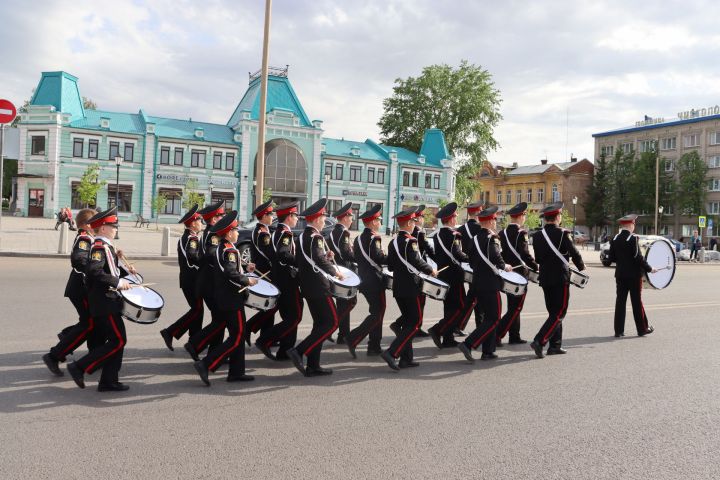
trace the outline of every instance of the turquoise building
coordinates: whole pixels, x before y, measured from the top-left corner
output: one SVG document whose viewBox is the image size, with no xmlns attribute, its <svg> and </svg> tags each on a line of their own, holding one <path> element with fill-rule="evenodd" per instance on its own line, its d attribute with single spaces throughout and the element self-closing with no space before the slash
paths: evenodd
<svg viewBox="0 0 720 480">
<path fill-rule="evenodd" d="M 225 125 L 155 116 L 140 108 L 135 114 L 84 109 L 77 78 L 65 72 L 43 72 L 27 111 L 20 115 L 20 149 L 15 203 L 21 215 L 51 217 L 62 207 L 68 206 L 75 210 L 84 207 L 76 191 L 83 174 L 92 163 L 100 166 L 100 181 L 106 182 L 95 199 L 95 205 L 104 208 L 114 205 L 117 195 L 121 220 L 135 220 L 137 215 L 167 223 L 176 222 L 183 213 L 182 196 L 191 189 L 212 201 L 225 200 L 227 208 L 238 209 L 242 218 L 249 221 L 254 202 L 260 87 L 259 73 L 250 75 L 248 88 Z M 286 69 L 270 69 L 268 83 L 264 184 L 278 204 L 295 199 L 305 206 L 326 195 L 333 209 L 351 201 L 356 214 L 377 203 L 383 205 L 385 228 L 392 228 L 391 215 L 402 206 L 426 204 L 431 212 L 454 195 L 454 170 L 442 130 L 427 129 L 420 153 L 367 140 L 355 141 L 324 137 L 321 120 L 310 120 L 291 85 Z M 161 212 L 152 211 L 153 198 L 163 193 L 169 200 Z"/>
</svg>

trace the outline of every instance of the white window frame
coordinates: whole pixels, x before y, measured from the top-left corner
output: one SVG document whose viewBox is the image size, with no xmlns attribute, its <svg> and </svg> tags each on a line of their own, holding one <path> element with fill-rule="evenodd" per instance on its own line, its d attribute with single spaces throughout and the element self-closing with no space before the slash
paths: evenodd
<svg viewBox="0 0 720 480">
<path fill-rule="evenodd" d="M 665 159 L 665 164 L 664 171 L 667 172 L 671 172 L 675 170 L 675 163 L 674 159 Z"/>
<path fill-rule="evenodd" d="M 544 187 L 539 187 L 537 190 L 537 202 L 539 203 L 543 203 L 544 201 Z"/>
<path fill-rule="evenodd" d="M 377 168 L 376 171 L 375 175 L 376 183 L 385 185 L 386 168 Z M 381 183 L 380 179 L 380 176 L 382 176 L 383 180 Z"/>
<path fill-rule="evenodd" d="M 713 215 L 715 215 L 720 214 L 720 202 L 709 202 L 707 205 L 707 213 Z"/>
<path fill-rule="evenodd" d="M 495 202 L 499 205 L 502 204 L 502 190 L 497 190 L 497 199 L 496 197 L 497 202 Z"/>
<path fill-rule="evenodd" d="M 709 156 L 707 164 L 708 164 L 708 168 L 712 169 L 716 168 L 720 168 L 720 155 L 715 155 L 717 156 Z"/>
<path fill-rule="evenodd" d="M 709 136 L 709 144 L 712 145 L 720 145 L 720 131 L 714 131 L 716 132 L 711 132 Z"/>
<path fill-rule="evenodd" d="M 683 138 L 683 143 L 685 148 L 695 148 L 700 146 L 700 134 L 698 133 L 693 133 L 691 134 L 685 135 Z M 691 143 L 692 140 L 695 140 L 695 142 Z"/>
<path fill-rule="evenodd" d="M 623 154 L 627 154 L 632 152 L 634 147 L 634 146 L 632 142 L 627 142 L 629 143 L 622 143 L 620 146 Z"/>
<path fill-rule="evenodd" d="M 676 150 L 677 147 L 676 144 L 677 137 L 667 137 L 661 139 L 661 146 L 660 151 Z"/>
</svg>

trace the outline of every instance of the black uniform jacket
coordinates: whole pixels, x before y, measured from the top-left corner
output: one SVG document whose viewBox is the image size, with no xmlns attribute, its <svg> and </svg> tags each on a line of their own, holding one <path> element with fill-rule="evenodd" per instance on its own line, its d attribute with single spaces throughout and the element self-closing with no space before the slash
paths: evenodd
<svg viewBox="0 0 720 480">
<path fill-rule="evenodd" d="M 217 249 L 222 240 L 219 236 L 214 233 L 210 232 L 209 227 L 204 231 L 201 241 L 201 246 L 202 258 L 200 263 L 199 278 L 196 284 L 197 292 L 205 298 L 213 298 L 214 292 L 213 281 L 214 283 L 214 269 L 216 262 L 215 258 Z"/>
<path fill-rule="evenodd" d="M 250 247 L 251 260 L 260 275 L 264 274 L 272 269 L 272 264 L 274 256 L 274 250 L 271 241 L 271 236 L 268 227 L 258 222 L 255 227 L 252 233 L 252 239 Z"/>
<path fill-rule="evenodd" d="M 554 286 L 569 282 L 569 267 L 565 265 L 548 245 L 541 231 L 537 231 L 533 236 L 533 246 L 536 261 L 540 266 L 539 281 L 541 286 Z M 570 231 L 561 228 L 554 224 L 546 224 L 543 229 L 547 234 L 553 244 L 566 260 L 572 258 L 573 262 L 579 270 L 584 270 L 585 267 L 581 256 L 575 247 L 573 243 Z"/>
<path fill-rule="evenodd" d="M 433 258 L 434 254 L 433 246 L 431 244 L 427 239 L 424 229 L 420 229 L 419 227 L 415 226 L 411 235 L 417 239 L 419 251 L 422 258 L 425 259 L 428 257 Z"/>
<path fill-rule="evenodd" d="M 353 245 L 350 240 L 350 233 L 343 224 L 337 223 L 328 236 L 327 241 L 328 245 L 335 255 L 334 259 L 337 264 L 350 269 L 354 269 L 355 257 L 354 259 Z"/>
<path fill-rule="evenodd" d="M 468 256 L 473 247 L 472 243 L 472 238 L 480 232 L 481 228 L 480 224 L 474 219 L 470 219 L 464 224 L 458 227 L 457 229 L 461 234 L 462 249 Z"/>
<path fill-rule="evenodd" d="M 421 258 L 417 239 L 404 230 L 400 230 L 395 238 L 389 247 L 388 260 L 388 269 L 393 271 L 393 297 L 416 297 L 421 294 L 421 282 L 419 276 L 408 268 L 403 262 L 401 258 L 411 265 L 414 269 L 426 274 L 430 274 L 433 269 Z"/>
<path fill-rule="evenodd" d="M 242 268 L 238 249 L 230 242 L 223 240 L 216 250 L 215 266 L 213 268 L 215 291 L 214 297 L 220 310 L 233 311 L 242 308 L 248 295 L 247 289 L 242 292 L 238 291 L 249 284 L 249 280 Z"/>
<path fill-rule="evenodd" d="M 298 263 L 300 276 L 300 283 L 302 294 L 307 298 L 322 298 L 330 295 L 330 282 L 326 276 L 319 272 L 315 272 L 313 266 L 305 257 L 309 257 L 314 263 L 316 267 L 334 277 L 336 273 L 335 266 L 327 259 L 326 254 L 325 242 L 323 237 L 313 226 L 307 226 L 301 235 L 297 238 L 298 243 L 297 248 L 302 250 L 297 252 L 296 259 Z M 298 244 L 302 240 L 302 245 Z"/>
<path fill-rule="evenodd" d="M 384 289 L 381 270 L 384 265 L 387 265 L 387 256 L 383 250 L 380 235 L 374 235 L 371 228 L 365 228 L 363 232 L 354 240 L 354 257 L 358 267 L 358 274 L 361 280 L 360 291 L 365 292 L 377 292 Z M 372 261 L 376 264 L 378 269 L 369 263 L 363 254 L 362 250 L 367 254 Z"/>
<path fill-rule="evenodd" d="M 292 288 L 297 288 L 299 279 L 297 274 L 296 245 L 294 241 L 293 233 L 287 225 L 281 223 L 273 233 L 271 238 L 271 242 L 275 255 L 273 260 L 273 264 L 271 282 L 283 292 L 287 292 Z"/>
<path fill-rule="evenodd" d="M 522 229 L 516 224 L 509 224 L 504 231 L 499 233 L 499 237 L 501 241 L 503 260 L 507 263 L 514 267 L 521 265 L 521 261 L 513 252 L 510 247 L 510 244 L 520 256 L 525 265 L 536 271 L 538 270 L 538 266 L 530 252 L 528 246 L 528 235 L 526 230 Z M 513 270 L 527 277 L 528 273 L 526 267 Z"/>
<path fill-rule="evenodd" d="M 502 283 L 497 271 L 505 269 L 505 263 L 502 257 L 502 251 L 500 239 L 495 233 L 485 228 L 481 228 L 479 232 L 476 236 L 477 244 L 485 256 L 495 268 L 491 268 L 481 257 L 475 244 L 475 240 L 473 240 L 469 256 L 471 265 L 473 269 L 473 278 L 472 289 L 475 291 L 499 291 Z"/>
<path fill-rule="evenodd" d="M 64 294 L 65 297 L 74 298 L 83 298 L 87 296 L 85 277 L 85 269 L 90 256 L 90 250 L 94 240 L 92 236 L 84 230 L 79 230 L 74 242 L 70 258 L 72 269 L 69 276 Z"/>
<path fill-rule="evenodd" d="M 200 240 L 197 234 L 193 233 L 190 229 L 186 229 L 179 240 L 177 246 L 179 269 L 180 267 L 179 280 L 181 288 L 192 288 L 195 284 L 198 277 L 201 261 L 201 249 Z"/>
<path fill-rule="evenodd" d="M 111 314 L 118 314 L 122 309 L 122 300 L 120 294 L 109 290 L 117 287 L 124 272 L 119 266 L 114 246 L 106 239 L 102 237 L 96 237 L 90 251 L 90 258 L 85 269 L 90 310 L 91 315 L 95 317 Z"/>
<path fill-rule="evenodd" d="M 439 274 L 438 278 L 449 284 L 457 284 L 463 282 L 464 274 L 460 264 L 463 262 L 469 262 L 469 258 L 462 250 L 462 238 L 461 233 L 450 227 L 443 226 L 436 234 L 433 239 L 435 256 L 434 254 L 434 260 L 436 261 L 438 270 L 448 267 Z"/>
<path fill-rule="evenodd" d="M 649 272 L 653 269 L 646 261 L 643 255 L 640 251 L 637 236 L 631 233 L 627 230 L 623 229 L 620 233 L 613 238 L 610 243 L 609 260 L 616 262 L 615 277 L 625 279 L 632 280 L 641 278 L 644 272 Z"/>
</svg>

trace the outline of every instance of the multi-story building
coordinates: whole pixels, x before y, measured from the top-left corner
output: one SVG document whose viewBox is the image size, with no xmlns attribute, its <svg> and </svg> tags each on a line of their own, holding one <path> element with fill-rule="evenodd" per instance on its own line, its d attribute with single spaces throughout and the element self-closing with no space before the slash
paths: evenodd
<svg viewBox="0 0 720 480">
<path fill-rule="evenodd" d="M 680 112 L 677 117 L 671 119 L 646 117 L 632 126 L 594 134 L 594 150 L 595 160 L 604 154 L 608 157 L 615 155 L 618 150 L 624 153 L 635 152 L 641 153 L 656 148 L 660 157 L 664 158 L 666 173 L 676 172 L 676 162 L 683 154 L 696 150 L 709 167 L 708 176 L 706 212 L 680 212 L 672 205 L 664 205 L 659 221 L 659 233 L 672 235 L 676 238 L 691 236 L 693 230 L 698 229 L 698 215 L 705 213 L 716 220 L 713 229 L 717 226 L 717 217 L 720 212 L 720 107 L 714 107 Z M 640 221 L 642 233 L 651 233 L 654 227 L 654 212 L 645 212 Z M 713 235 L 713 231 L 707 231 L 708 235 Z"/>
<path fill-rule="evenodd" d="M 486 204 L 490 203 L 498 205 L 503 211 L 521 202 L 527 202 L 530 210 L 539 211 L 545 204 L 560 201 L 564 202 L 567 215 L 574 215 L 576 225 L 584 227 L 586 223 L 584 205 L 586 199 L 588 186 L 592 184 L 594 165 L 586 159 L 580 161 L 573 157 L 570 162 L 560 163 L 548 163 L 546 159 L 535 165 L 519 166 L 516 162 L 512 166 L 496 165 L 486 162 L 476 179 L 478 183 L 476 199 L 482 199 Z"/>
<path fill-rule="evenodd" d="M 58 209 L 67 205 L 74 209 L 83 207 L 76 189 L 89 164 L 100 165 L 100 181 L 106 182 L 94 202 L 102 208 L 114 205 L 117 194 L 121 219 L 134 220 L 137 214 L 149 218 L 157 216 L 161 222 L 176 222 L 184 212 L 181 199 L 185 189 L 191 187 L 208 199 L 225 201 L 228 208 L 238 209 L 242 218 L 249 219 L 254 203 L 260 87 L 259 73 L 251 75 L 248 88 L 225 125 L 155 116 L 140 109 L 135 114 L 84 109 L 77 78 L 65 72 L 44 72 L 26 111 L 20 115 L 20 148 L 15 205 L 21 215 L 52 217 Z M 448 152 L 443 133 L 435 129 L 427 130 L 420 153 L 367 140 L 354 141 L 324 137 L 321 120 L 310 120 L 290 84 L 287 69 L 271 69 L 268 81 L 264 185 L 277 203 L 296 200 L 304 207 L 325 195 L 331 199 L 333 209 L 350 200 L 357 214 L 377 202 L 383 205 L 385 229 L 392 226 L 391 216 L 401 205 L 425 203 L 432 209 L 454 195 L 453 161 Z M 169 199 L 163 212 L 152 212 L 152 198 L 162 193 Z M 116 159 L 122 159 L 117 180 Z"/>
</svg>

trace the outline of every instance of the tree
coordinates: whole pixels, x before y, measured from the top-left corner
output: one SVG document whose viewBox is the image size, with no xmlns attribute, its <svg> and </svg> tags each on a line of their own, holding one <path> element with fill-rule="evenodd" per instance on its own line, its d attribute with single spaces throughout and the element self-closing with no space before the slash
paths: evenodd
<svg viewBox="0 0 720 480">
<path fill-rule="evenodd" d="M 611 218 L 618 218 L 626 214 L 631 210 L 630 201 L 628 197 L 631 186 L 631 180 L 635 155 L 634 151 L 627 153 L 617 150 L 616 154 L 608 164 L 608 168 L 610 173 L 608 183 L 607 212 Z"/>
<path fill-rule="evenodd" d="M 79 184 L 77 187 L 77 191 L 80 202 L 84 204 L 86 209 L 90 206 L 95 207 L 97 199 L 97 192 L 107 184 L 106 180 L 99 181 L 100 171 L 99 163 L 89 164 L 82 176 Z"/>
<path fill-rule="evenodd" d="M 539 228 L 541 225 L 541 221 L 540 216 L 538 212 L 534 210 L 528 210 L 526 218 L 525 225 L 528 230 Z"/>
<path fill-rule="evenodd" d="M 608 218 L 607 203 L 609 184 L 608 186 L 609 178 L 608 163 L 605 154 L 602 154 L 596 164 L 592 184 L 589 185 L 586 191 L 586 202 L 582 204 L 585 211 L 587 224 L 592 228 L 602 228 L 605 224 Z"/>
<path fill-rule="evenodd" d="M 83 107 L 84 109 L 93 110 L 97 110 L 97 105 L 93 100 L 83 96 L 82 99 L 83 103 Z"/>
<path fill-rule="evenodd" d="M 196 179 L 188 179 L 184 187 L 183 193 L 182 206 L 184 210 L 188 210 L 197 204 L 199 208 L 203 207 L 205 203 L 205 196 L 197 191 L 197 187 L 198 183 Z"/>
<path fill-rule="evenodd" d="M 431 128 L 440 128 L 444 133 L 449 152 L 456 160 L 456 198 L 459 202 L 473 195 L 476 183 L 468 177 L 473 177 L 480 170 L 488 152 L 497 148 L 498 144 L 493 135 L 493 130 L 502 118 L 498 108 L 501 102 L 499 90 L 495 89 L 491 74 L 480 67 L 463 60 L 456 69 L 446 64 L 426 66 L 418 78 L 396 79 L 392 96 L 383 100 L 384 112 L 378 123 L 381 130 L 381 141 L 386 144 L 406 148 L 415 152 L 420 151 L 425 130 Z"/>
<path fill-rule="evenodd" d="M 677 163 L 678 177 L 676 196 L 676 205 L 683 213 L 691 215 L 700 215 L 705 212 L 705 204 L 707 193 L 707 176 L 708 167 L 700 157 L 697 151 L 694 150 L 681 156 Z"/>
<path fill-rule="evenodd" d="M 152 199 L 151 206 L 154 212 L 155 217 L 156 229 L 158 229 L 158 225 L 159 215 L 165 208 L 167 204 L 168 199 L 167 195 L 163 193 L 160 193 Z"/>
<path fill-rule="evenodd" d="M 10 160 L 6 158 L 4 161 L 3 175 L 4 177 L 2 180 L 3 184 L 2 193 L 4 198 L 9 198 L 12 192 L 12 178 L 17 175 L 17 160 Z"/>
<path fill-rule="evenodd" d="M 270 189 L 265 189 L 263 190 L 262 201 L 265 202 L 266 202 L 272 198 L 272 190 Z"/>
</svg>

